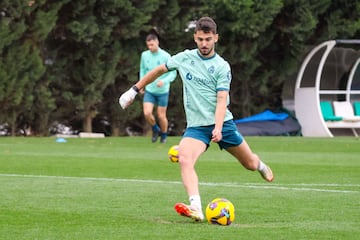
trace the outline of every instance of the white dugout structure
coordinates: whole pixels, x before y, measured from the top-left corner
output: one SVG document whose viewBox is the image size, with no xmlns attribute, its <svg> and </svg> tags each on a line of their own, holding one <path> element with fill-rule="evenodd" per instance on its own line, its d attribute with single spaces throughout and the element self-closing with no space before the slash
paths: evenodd
<svg viewBox="0 0 360 240">
<path fill-rule="evenodd" d="M 335 130 L 344 129 L 351 130 L 355 136 L 358 136 L 356 129 L 360 129 L 360 121 L 325 121 L 323 115 L 320 105 L 321 101 L 331 101 L 329 102 L 339 101 L 349 103 L 360 100 L 360 39 L 354 39 L 352 40 L 330 40 L 322 43 L 311 50 L 304 60 L 301 66 L 296 79 L 294 100 L 295 114 L 302 128 L 302 135 L 305 137 L 333 137 Z"/>
</svg>

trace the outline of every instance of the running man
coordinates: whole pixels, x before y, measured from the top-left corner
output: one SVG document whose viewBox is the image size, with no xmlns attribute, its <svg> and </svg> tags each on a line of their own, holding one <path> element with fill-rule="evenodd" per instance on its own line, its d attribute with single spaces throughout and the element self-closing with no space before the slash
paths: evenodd
<svg viewBox="0 0 360 240">
<path fill-rule="evenodd" d="M 170 83 L 176 79 L 176 71 L 171 71 L 164 74 L 159 77 L 153 82 L 149 84 L 145 87 L 143 102 L 143 111 L 145 119 L 152 126 L 152 141 L 153 143 L 157 141 L 160 134 L 160 143 L 166 143 L 168 128 L 168 120 L 166 115 L 169 97 Z M 170 57 L 169 53 L 159 47 L 159 42 L 158 37 L 154 34 L 149 34 L 146 38 L 146 43 L 148 50 L 141 53 L 140 68 L 140 80 L 151 70 L 158 66 L 158 65 L 166 63 Z M 157 107 L 157 116 L 159 124 L 157 124 L 155 116 L 153 115 L 153 111 L 155 104 Z"/>
</svg>

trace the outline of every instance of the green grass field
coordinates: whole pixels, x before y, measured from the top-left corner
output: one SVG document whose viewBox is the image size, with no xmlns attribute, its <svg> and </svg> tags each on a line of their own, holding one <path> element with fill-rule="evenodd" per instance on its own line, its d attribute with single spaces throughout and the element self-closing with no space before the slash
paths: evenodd
<svg viewBox="0 0 360 240">
<path fill-rule="evenodd" d="M 248 137 L 247 140 L 254 151 L 260 155 L 263 160 L 271 166 L 275 175 L 274 183 L 266 183 L 258 173 L 245 170 L 236 160 L 213 144 L 199 160 L 197 166 L 204 210 L 209 201 L 217 197 L 224 197 L 232 201 L 236 209 L 236 217 L 232 226 L 217 226 L 206 223 L 195 223 L 188 219 L 177 215 L 172 206 L 177 202 L 188 200 L 181 182 L 178 164 L 172 163 L 167 159 L 167 151 L 170 146 L 178 143 L 180 137 L 171 137 L 166 145 L 150 143 L 150 137 L 131 137 L 96 139 L 70 139 L 65 143 L 57 143 L 54 138 L 15 138 L 5 137 L 0 139 L 0 239 L 57 239 L 197 239 L 201 240 L 208 239 L 307 239 L 358 239 L 360 235 L 360 140 L 355 138 L 339 138 L 325 139 L 290 137 Z"/>
</svg>

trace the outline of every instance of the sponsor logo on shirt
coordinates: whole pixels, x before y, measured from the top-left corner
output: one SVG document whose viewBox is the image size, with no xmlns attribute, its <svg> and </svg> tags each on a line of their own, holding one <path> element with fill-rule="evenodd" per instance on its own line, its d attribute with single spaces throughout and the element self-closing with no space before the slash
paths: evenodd
<svg viewBox="0 0 360 240">
<path fill-rule="evenodd" d="M 188 80 L 192 80 L 192 76 L 191 73 L 187 73 L 186 76 L 187 81 Z"/>
<path fill-rule="evenodd" d="M 211 80 L 206 79 L 197 77 L 192 75 L 189 71 L 186 75 L 186 79 L 190 81 L 194 81 L 200 84 L 204 85 L 208 85 L 212 83 Z"/>
</svg>

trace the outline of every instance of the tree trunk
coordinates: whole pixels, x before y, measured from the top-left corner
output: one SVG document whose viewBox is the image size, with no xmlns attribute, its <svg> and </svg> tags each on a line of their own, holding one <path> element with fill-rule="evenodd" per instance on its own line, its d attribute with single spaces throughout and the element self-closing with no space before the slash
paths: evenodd
<svg viewBox="0 0 360 240">
<path fill-rule="evenodd" d="M 120 135 L 120 129 L 117 125 L 116 127 L 116 124 L 112 124 L 111 131 L 112 129 L 112 134 L 110 135 L 115 136 L 116 136 L 116 137 Z"/>
<path fill-rule="evenodd" d="M 92 133 L 92 123 L 93 117 L 94 119 L 97 114 L 97 111 L 96 110 L 93 110 L 89 111 L 87 115 L 85 117 L 83 121 L 83 131 L 86 132 Z"/>
<path fill-rule="evenodd" d="M 16 123 L 16 115 L 15 111 L 12 111 L 11 115 L 12 115 L 10 122 L 11 136 L 16 136 L 16 132 L 17 128 Z"/>
</svg>

